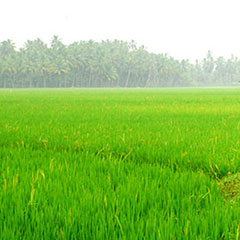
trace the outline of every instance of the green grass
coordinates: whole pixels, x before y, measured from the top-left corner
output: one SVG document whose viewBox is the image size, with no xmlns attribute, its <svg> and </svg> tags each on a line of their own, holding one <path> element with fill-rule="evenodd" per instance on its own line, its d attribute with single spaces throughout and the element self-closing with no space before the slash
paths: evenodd
<svg viewBox="0 0 240 240">
<path fill-rule="evenodd" d="M 239 239 L 240 211 L 240 180 L 239 176 L 240 160 L 240 88 L 228 88 L 190 89 L 114 89 L 20 90 L 0 90 L 0 239 L 204 239 Z"/>
</svg>

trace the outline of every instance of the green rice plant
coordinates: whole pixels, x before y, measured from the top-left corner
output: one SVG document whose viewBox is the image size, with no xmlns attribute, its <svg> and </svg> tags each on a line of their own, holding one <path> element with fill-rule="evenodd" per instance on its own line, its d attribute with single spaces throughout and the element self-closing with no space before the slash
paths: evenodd
<svg viewBox="0 0 240 240">
<path fill-rule="evenodd" d="M 68 89 L 0 90 L 0 239 L 239 239 L 239 194 L 240 142 L 239 138 L 240 118 L 240 90 L 236 88 L 220 88 L 194 89 Z"/>
</svg>

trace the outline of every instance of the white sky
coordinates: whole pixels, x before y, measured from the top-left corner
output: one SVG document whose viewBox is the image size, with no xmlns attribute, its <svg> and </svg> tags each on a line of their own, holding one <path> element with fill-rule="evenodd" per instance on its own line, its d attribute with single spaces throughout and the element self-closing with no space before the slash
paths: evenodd
<svg viewBox="0 0 240 240">
<path fill-rule="evenodd" d="M 215 57 L 221 55 L 229 58 L 233 54 L 240 57 L 240 1 L 238 0 L 0 0 L 0 41 L 10 39 L 14 41 L 18 46 L 22 46 L 26 40 L 32 40 L 39 37 L 46 42 L 49 43 L 53 35 L 58 35 L 66 45 L 75 41 L 92 39 L 96 40 L 117 39 L 131 41 L 133 38 L 139 45 L 144 44 L 148 50 L 158 53 L 167 53 L 172 56 L 180 59 L 187 58 L 191 60 L 204 58 L 208 50 L 212 51 Z"/>
</svg>

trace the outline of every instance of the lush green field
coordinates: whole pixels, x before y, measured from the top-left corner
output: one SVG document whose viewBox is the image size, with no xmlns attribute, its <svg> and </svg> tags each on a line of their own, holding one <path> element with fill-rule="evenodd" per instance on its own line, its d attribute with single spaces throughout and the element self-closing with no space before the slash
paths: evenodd
<svg viewBox="0 0 240 240">
<path fill-rule="evenodd" d="M 240 159 L 240 89 L 234 88 L 223 89 L 219 88 L 211 89 L 98 89 L 38 90 L 0 90 L 0 239 L 165 239 L 239 239 L 240 229 L 239 179 Z"/>
</svg>

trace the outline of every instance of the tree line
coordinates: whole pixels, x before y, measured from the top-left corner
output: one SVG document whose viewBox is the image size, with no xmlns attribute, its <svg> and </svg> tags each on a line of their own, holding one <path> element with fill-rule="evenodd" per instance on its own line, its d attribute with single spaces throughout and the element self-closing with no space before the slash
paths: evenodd
<svg viewBox="0 0 240 240">
<path fill-rule="evenodd" d="M 139 46 L 133 41 L 129 42 L 117 40 L 109 40 L 98 42 L 92 40 L 76 42 L 65 46 L 58 36 L 54 36 L 49 46 L 40 39 L 30 40 L 26 41 L 22 48 L 16 49 L 15 45 L 11 40 L 7 40 L 0 43 L 0 88 L 35 88 L 90 87 L 163 87 L 196 86 L 228 86 L 237 85 L 240 79 L 240 60 L 234 56 L 228 59 L 221 57 L 214 59 L 210 51 L 203 60 L 192 63 L 187 60 L 178 60 L 166 54 L 157 54 L 149 52 L 144 46 Z"/>
</svg>

